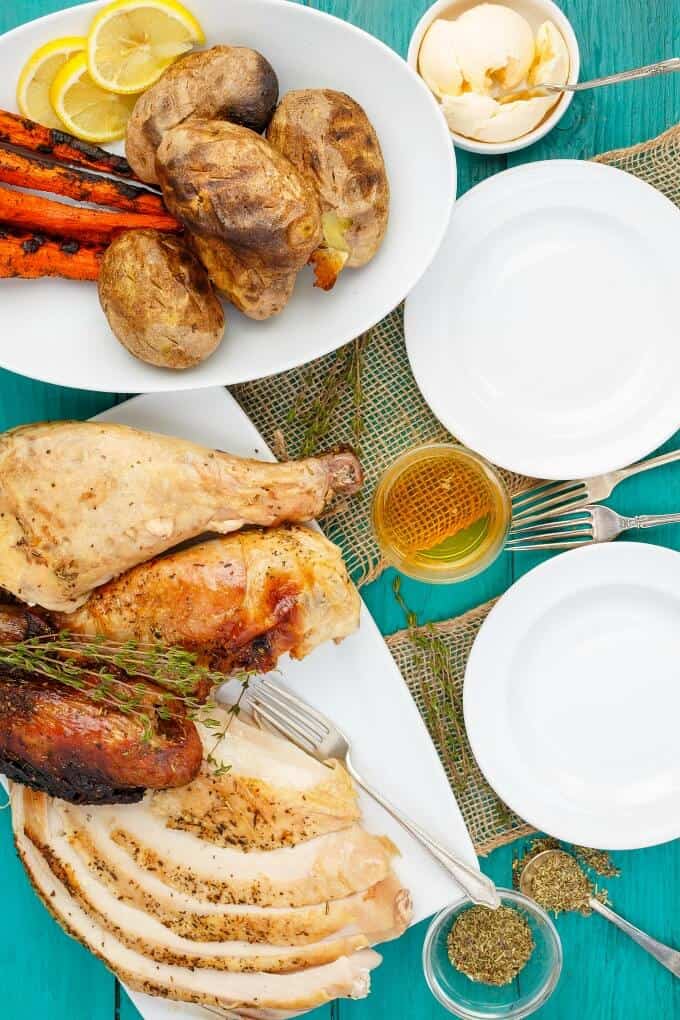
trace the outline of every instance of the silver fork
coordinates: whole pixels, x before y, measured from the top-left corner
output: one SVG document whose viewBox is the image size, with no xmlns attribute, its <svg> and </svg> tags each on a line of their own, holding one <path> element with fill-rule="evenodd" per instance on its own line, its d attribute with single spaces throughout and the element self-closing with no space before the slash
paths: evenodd
<svg viewBox="0 0 680 1020">
<path fill-rule="evenodd" d="M 610 542 L 627 530 L 649 528 L 680 521 L 680 513 L 626 517 L 605 506 L 594 505 L 563 515 L 556 516 L 542 523 L 525 523 L 514 528 L 505 547 L 510 551 L 523 551 L 545 549 L 568 549 L 591 543 Z"/>
<path fill-rule="evenodd" d="M 287 737 L 300 748 L 324 764 L 330 759 L 340 760 L 356 783 L 375 800 L 417 840 L 421 843 L 475 903 L 496 907 L 501 903 L 494 883 L 477 869 L 469 865 L 448 851 L 367 783 L 354 767 L 350 755 L 350 743 L 342 731 L 324 715 L 287 690 L 267 679 L 260 679 L 249 687 L 244 696 L 243 707 L 251 711 L 255 718 Z"/>
<path fill-rule="evenodd" d="M 518 525 L 565 513 L 608 498 L 620 482 L 639 473 L 680 460 L 680 449 L 645 460 L 640 461 L 626 468 L 582 480 L 572 481 L 546 482 L 518 494 L 512 498 L 512 521 L 511 530 L 515 530 Z"/>
</svg>

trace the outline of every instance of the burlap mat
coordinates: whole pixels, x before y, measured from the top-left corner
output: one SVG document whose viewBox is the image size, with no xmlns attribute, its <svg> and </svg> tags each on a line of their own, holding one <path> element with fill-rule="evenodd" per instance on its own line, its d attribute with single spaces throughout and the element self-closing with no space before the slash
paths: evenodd
<svg viewBox="0 0 680 1020">
<path fill-rule="evenodd" d="M 463 615 L 443 622 L 400 631 L 387 638 L 387 643 L 428 728 L 456 797 L 477 853 L 482 855 L 533 830 L 507 808 L 487 784 L 473 757 L 464 727 L 462 706 L 464 673 L 471 648 L 477 633 L 496 600 L 492 600 Z"/>
<path fill-rule="evenodd" d="M 301 368 L 234 387 L 231 391 L 279 458 L 300 456 L 338 445 L 349 445 L 358 450 L 365 473 L 364 490 L 344 506 L 336 507 L 321 525 L 329 538 L 341 546 L 353 580 L 359 585 L 376 578 L 385 566 L 373 534 L 371 524 L 371 500 L 378 479 L 400 452 L 429 441 L 450 441 L 452 437 L 437 420 L 422 397 L 409 366 L 403 334 L 403 305 L 352 343 Z M 512 493 L 528 483 L 522 476 L 501 471 Z"/>
<path fill-rule="evenodd" d="M 452 439 L 422 399 L 409 366 L 403 335 L 403 311 L 401 306 L 366 334 L 341 349 L 300 368 L 232 388 L 232 392 L 279 458 L 298 456 L 338 445 L 350 445 L 359 451 L 366 476 L 363 492 L 320 523 L 327 535 L 341 547 L 352 576 L 359 586 L 378 576 L 384 566 L 371 530 L 370 507 L 377 479 L 402 451 L 426 442 Z M 531 830 L 501 803 L 480 774 L 471 753 L 463 725 L 461 702 L 465 665 L 475 634 L 493 604 L 488 603 L 460 617 L 431 626 L 399 632 L 386 640 L 426 723 L 455 792 L 476 849 L 481 855 Z M 680 206 L 680 124 L 649 142 L 596 156 L 597 162 L 608 163 L 643 179 Z M 512 493 L 531 482 L 521 476 L 502 472 Z"/>
</svg>

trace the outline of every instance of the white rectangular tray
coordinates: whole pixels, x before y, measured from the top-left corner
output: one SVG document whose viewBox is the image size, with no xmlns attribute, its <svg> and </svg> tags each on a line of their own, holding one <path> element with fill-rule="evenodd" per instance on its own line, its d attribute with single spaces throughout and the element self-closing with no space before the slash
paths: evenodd
<svg viewBox="0 0 680 1020">
<path fill-rule="evenodd" d="M 389 651 L 367 608 L 362 605 L 360 630 L 338 645 L 325 644 L 300 663 L 285 658 L 279 666 L 283 681 L 336 721 L 352 741 L 354 762 L 367 779 L 438 840 L 470 863 L 477 863 L 472 843 L 436 752 L 417 709 Z M 132 399 L 98 416 L 98 420 L 112 421 L 183 438 L 243 456 L 274 459 L 252 423 L 227 391 L 219 387 L 198 391 L 143 395 Z M 424 919 L 454 899 L 459 888 L 415 841 L 378 805 L 361 793 L 361 803 L 367 829 L 388 835 L 402 852 L 395 866 L 401 880 L 412 891 L 414 906 L 413 923 Z M 129 991 L 130 996 L 145 1020 L 176 1020 L 180 1017 L 205 1020 L 214 1015 L 201 1008 Z"/>
</svg>

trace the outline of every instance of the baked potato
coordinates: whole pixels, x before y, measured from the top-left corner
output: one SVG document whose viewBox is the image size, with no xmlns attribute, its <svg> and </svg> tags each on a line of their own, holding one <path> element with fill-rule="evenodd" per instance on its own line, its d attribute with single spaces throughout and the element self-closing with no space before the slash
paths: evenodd
<svg viewBox="0 0 680 1020">
<path fill-rule="evenodd" d="M 292 293 L 297 275 L 296 269 L 279 272 L 267 268 L 244 264 L 226 243 L 213 236 L 195 234 L 190 236 L 192 246 L 208 273 L 215 287 L 223 293 L 232 304 L 249 317 L 258 320 L 267 319 L 283 310 Z"/>
<path fill-rule="evenodd" d="M 191 52 L 171 65 L 157 82 L 139 97 L 128 122 L 126 134 L 126 157 L 135 172 L 143 181 L 156 182 L 155 154 L 164 132 L 192 116 L 210 119 L 229 120 L 259 132 L 263 131 L 270 119 L 278 98 L 278 81 L 275 72 L 264 56 L 250 48 L 219 45 L 206 50 Z"/>
<path fill-rule="evenodd" d="M 156 154 L 157 173 L 168 209 L 194 233 L 216 237 L 227 244 L 243 263 L 257 269 L 266 268 L 280 272 L 300 269 L 305 263 L 322 238 L 319 201 L 312 184 L 293 167 L 289 160 L 253 131 L 225 121 L 192 119 L 166 132 Z"/>
<path fill-rule="evenodd" d="M 312 256 L 319 286 L 330 290 L 342 266 L 359 267 L 364 265 L 377 253 L 387 228 L 389 208 L 389 184 L 380 145 L 375 131 L 362 107 L 347 94 L 327 89 L 290 91 L 284 96 L 269 124 L 266 138 L 312 183 L 320 197 L 324 238 L 322 245 Z"/>
<path fill-rule="evenodd" d="M 129 352 L 149 364 L 176 369 L 191 367 L 205 360 L 219 345 L 224 331 L 224 312 L 206 271 L 181 238 L 154 230 L 138 229 L 122 233 L 111 242 L 102 259 L 98 283 L 99 299 L 113 333 Z"/>
</svg>

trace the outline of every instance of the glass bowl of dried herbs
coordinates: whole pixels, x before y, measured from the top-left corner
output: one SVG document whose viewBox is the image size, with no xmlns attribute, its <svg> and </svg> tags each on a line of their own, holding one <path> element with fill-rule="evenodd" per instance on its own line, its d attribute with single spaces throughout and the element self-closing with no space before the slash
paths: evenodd
<svg viewBox="0 0 680 1020">
<path fill-rule="evenodd" d="M 559 936 L 548 914 L 534 901 L 515 891 L 500 889 L 501 906 L 495 910 L 474 904 L 465 896 L 436 915 L 427 932 L 423 948 L 423 966 L 426 980 L 432 993 L 449 1012 L 465 1020 L 516 1020 L 530 1015 L 545 1003 L 556 986 L 562 967 L 562 950 Z"/>
</svg>

